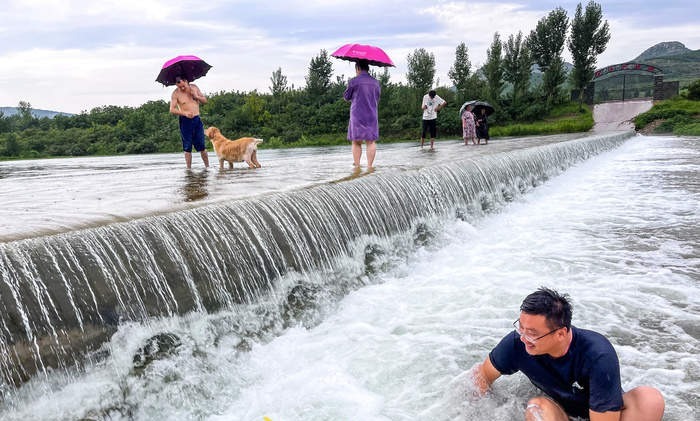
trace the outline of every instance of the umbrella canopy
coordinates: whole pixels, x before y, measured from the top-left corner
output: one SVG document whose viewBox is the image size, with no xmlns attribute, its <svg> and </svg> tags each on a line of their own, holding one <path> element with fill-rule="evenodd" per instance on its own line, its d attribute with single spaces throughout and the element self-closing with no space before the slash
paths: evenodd
<svg viewBox="0 0 700 421">
<path fill-rule="evenodd" d="M 481 110 L 484 109 L 486 110 L 486 115 L 488 116 L 494 113 L 495 111 L 494 107 L 490 104 L 488 102 L 482 101 L 476 101 L 473 105 L 473 107 L 472 112 L 477 116 L 481 114 Z"/>
<path fill-rule="evenodd" d="M 474 103 L 478 102 L 478 100 L 471 100 L 466 102 L 460 107 L 459 114 L 460 118 L 461 117 L 465 108 L 469 105 L 472 105 L 472 109 Z"/>
<path fill-rule="evenodd" d="M 472 112 L 476 115 L 481 115 L 481 109 L 485 109 L 487 116 L 492 114 L 496 111 L 493 106 L 487 102 L 478 100 L 471 100 L 464 103 L 461 107 L 459 113 L 460 118 L 464 110 L 468 105 L 472 105 Z"/>
<path fill-rule="evenodd" d="M 156 80 L 166 86 L 175 85 L 175 79 L 179 76 L 190 82 L 207 74 L 207 73 L 212 66 L 208 64 L 197 56 L 189 55 L 185 55 L 175 57 L 165 62 Z"/>
<path fill-rule="evenodd" d="M 380 48 L 375 46 L 359 44 L 345 44 L 332 53 L 331 56 L 341 59 L 356 62 L 362 60 L 366 60 L 371 65 L 383 67 L 394 67 L 394 63 L 384 51 Z"/>
</svg>

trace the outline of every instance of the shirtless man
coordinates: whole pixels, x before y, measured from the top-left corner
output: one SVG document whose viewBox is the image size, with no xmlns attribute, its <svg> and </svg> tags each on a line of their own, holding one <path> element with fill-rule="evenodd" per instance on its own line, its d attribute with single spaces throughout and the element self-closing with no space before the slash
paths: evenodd
<svg viewBox="0 0 700 421">
<path fill-rule="evenodd" d="M 186 168 L 191 169 L 192 157 L 191 151 L 193 146 L 200 154 L 204 163 L 205 167 L 209 167 L 208 155 L 206 150 L 203 126 L 199 114 L 199 103 L 206 104 L 207 100 L 200 90 L 196 85 L 190 83 L 185 79 L 178 76 L 176 80 L 177 89 L 172 93 L 169 112 L 179 116 L 179 125 L 185 158 Z"/>
</svg>

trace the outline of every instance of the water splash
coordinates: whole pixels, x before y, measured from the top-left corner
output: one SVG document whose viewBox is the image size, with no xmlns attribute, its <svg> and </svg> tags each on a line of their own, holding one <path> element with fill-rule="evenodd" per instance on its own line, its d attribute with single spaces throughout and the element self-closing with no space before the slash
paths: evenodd
<svg viewBox="0 0 700 421">
<path fill-rule="evenodd" d="M 353 243 L 360 237 L 388 238 L 408 232 L 416 245 L 425 244 L 429 230 L 422 229 L 422 219 L 455 214 L 467 220 L 481 217 L 578 162 L 622 144 L 631 134 L 618 133 L 452 162 L 418 170 L 377 173 L 343 182 L 215 205 L 63 234 L 0 244 L 0 360 L 0 375 L 6 385 L 18 384 L 47 369 L 79 366 L 85 358 L 92 359 L 120 324 L 195 312 L 211 312 L 259 303 L 279 293 L 282 280 L 295 278 L 295 274 L 335 273 L 339 257 L 354 254 Z M 315 289 L 309 281 L 292 295 L 302 302 L 328 289 L 325 285 Z M 262 311 L 260 327 L 280 324 L 279 313 Z M 369 249 L 364 260 L 369 268 L 381 253 Z M 294 304 L 285 307 L 288 314 L 294 313 Z"/>
</svg>

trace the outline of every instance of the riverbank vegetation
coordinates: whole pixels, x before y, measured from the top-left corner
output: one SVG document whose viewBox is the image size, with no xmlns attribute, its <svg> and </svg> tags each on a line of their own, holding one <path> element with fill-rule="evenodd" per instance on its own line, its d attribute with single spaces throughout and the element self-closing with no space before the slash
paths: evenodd
<svg viewBox="0 0 700 421">
<path fill-rule="evenodd" d="M 503 38 L 496 32 L 486 54 L 486 62 L 478 70 L 472 69 L 467 45 L 463 42 L 456 46 L 455 60 L 448 73 L 449 83 L 440 85 L 433 53 L 419 47 L 407 56 L 406 82 L 392 82 L 388 69 L 372 72 L 383 88 L 379 108 L 380 141 L 385 142 L 419 140 L 422 119 L 421 102 L 423 95 L 433 88 L 449 105 L 438 114 L 439 137 L 446 139 L 461 139 L 462 131 L 459 110 L 464 101 L 479 99 L 489 101 L 496 111 L 489 119 L 492 136 L 516 136 L 587 131 L 593 126 L 590 109 L 579 101 L 578 107 L 569 105 L 570 89 L 592 78 L 596 56 L 604 50 L 609 38 L 607 22 L 603 22 L 601 6 L 591 0 L 585 7 L 579 4 L 571 22 L 560 6 L 541 19 L 529 35 L 519 32 Z M 348 75 L 333 75 L 333 60 L 324 49 L 311 59 L 304 87 L 289 86 L 281 68 L 273 72 L 268 93 L 235 91 L 207 93 L 209 101 L 200 108 L 205 126 L 218 126 L 228 138 L 251 136 L 265 138 L 262 148 L 331 145 L 345 143 L 350 104 L 342 99 Z M 0 159 L 13 159 L 70 156 L 131 154 L 181 151 L 177 119 L 168 113 L 169 103 L 160 100 L 148 102 L 139 107 L 102 106 L 76 115 L 57 115 L 52 118 L 34 116 L 29 102 L 20 102 L 17 114 L 5 116 L 0 112 Z M 561 57 L 569 32 L 568 47 L 575 58 L 573 70 L 568 75 Z M 534 64 L 539 71 L 533 75 Z"/>
<path fill-rule="evenodd" d="M 177 119 L 168 113 L 168 104 L 164 101 L 151 101 L 137 108 L 110 106 L 100 107 L 78 115 L 34 118 L 29 109 L 9 117 L 0 117 L 0 159 L 19 159 L 72 156 L 137 154 L 181 151 Z M 316 106 L 293 101 L 281 105 L 269 95 L 230 92 L 214 94 L 202 109 L 202 118 L 205 124 L 219 127 L 231 138 L 249 135 L 266 138 L 260 148 L 282 148 L 339 145 L 345 144 L 349 105 L 338 100 Z M 490 132 L 492 137 L 564 133 L 587 131 L 593 126 L 591 110 L 586 106 L 581 112 L 578 103 L 555 104 L 541 119 L 508 120 L 505 116 L 494 115 Z M 402 142 L 419 139 L 421 119 L 419 112 L 406 110 L 402 113 L 389 97 L 386 111 L 380 111 L 381 142 Z M 461 104 L 455 105 L 454 93 L 446 91 L 439 93 L 451 104 L 439 114 L 440 139 L 461 139 L 461 121 L 457 113 Z M 287 111 L 275 113 L 270 111 L 278 107 Z M 405 92 L 396 95 L 409 95 Z"/>
<path fill-rule="evenodd" d="M 650 134 L 670 134 L 682 136 L 700 136 L 700 80 L 696 80 L 683 91 L 680 96 L 669 100 L 658 102 L 648 111 L 636 117 L 634 121 L 636 130 Z"/>
</svg>

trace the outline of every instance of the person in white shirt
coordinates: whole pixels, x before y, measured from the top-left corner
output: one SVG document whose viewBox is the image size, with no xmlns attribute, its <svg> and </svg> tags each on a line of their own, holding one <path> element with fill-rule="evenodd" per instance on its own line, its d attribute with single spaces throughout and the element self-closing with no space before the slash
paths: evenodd
<svg viewBox="0 0 700 421">
<path fill-rule="evenodd" d="M 425 136 L 429 131 L 430 137 L 430 149 L 434 150 L 434 142 L 437 132 L 437 112 L 439 111 L 447 105 L 446 101 L 436 94 L 436 90 L 431 90 L 428 94 L 424 95 L 422 102 L 423 117 L 422 122 L 421 147 L 424 147 Z"/>
</svg>

